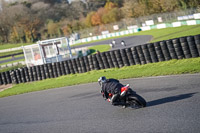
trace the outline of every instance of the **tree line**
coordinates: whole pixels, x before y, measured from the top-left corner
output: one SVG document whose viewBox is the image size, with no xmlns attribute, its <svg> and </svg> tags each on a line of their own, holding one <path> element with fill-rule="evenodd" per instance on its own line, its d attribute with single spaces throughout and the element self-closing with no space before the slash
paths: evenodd
<svg viewBox="0 0 200 133">
<path fill-rule="evenodd" d="M 77 31 L 92 27 L 94 26 L 103 25 L 119 21 L 123 19 L 132 18 L 149 15 L 157 13 L 161 13 L 184 10 L 191 8 L 200 8 L 200 0 L 85 0 L 81 1 L 79 0 L 75 0 L 70 3 L 66 0 L 19 0 L 11 2 L 4 0 L 0 0 L 0 43 L 31 43 L 40 40 L 58 37 L 64 36 L 68 36 Z"/>
</svg>

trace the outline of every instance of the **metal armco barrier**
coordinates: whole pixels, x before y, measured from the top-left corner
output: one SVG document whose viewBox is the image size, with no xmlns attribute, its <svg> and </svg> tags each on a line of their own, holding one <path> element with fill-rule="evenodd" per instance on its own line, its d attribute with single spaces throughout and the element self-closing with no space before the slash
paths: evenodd
<svg viewBox="0 0 200 133">
<path fill-rule="evenodd" d="M 144 44 L 129 48 L 115 50 L 82 57 L 74 59 L 64 61 L 41 65 L 28 68 L 26 67 L 18 69 L 0 73 L 0 85 L 7 84 L 12 84 L 10 83 L 16 84 L 28 82 L 37 81 L 49 78 L 55 78 L 63 75 L 87 72 L 93 70 L 98 70 L 102 69 L 115 68 L 115 67 L 120 68 L 124 66 L 128 66 L 132 65 L 152 63 L 163 61 L 167 61 L 173 59 L 178 59 L 191 58 L 200 57 L 200 35 L 196 35 L 194 36 L 190 36 L 178 38 L 171 39 L 169 40 L 152 43 Z"/>
</svg>

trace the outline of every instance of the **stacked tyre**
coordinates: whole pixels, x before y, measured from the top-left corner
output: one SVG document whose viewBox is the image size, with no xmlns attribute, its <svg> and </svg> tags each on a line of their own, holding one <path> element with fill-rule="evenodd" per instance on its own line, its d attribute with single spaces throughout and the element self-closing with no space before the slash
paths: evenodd
<svg viewBox="0 0 200 133">
<path fill-rule="evenodd" d="M 165 59 L 160 45 L 160 42 L 156 42 L 155 41 L 154 46 L 158 60 L 159 62 L 164 61 L 165 61 Z"/>
<path fill-rule="evenodd" d="M 89 66 L 90 70 L 94 70 L 93 59 L 92 60 L 92 55 L 88 55 L 90 56 L 87 56 L 89 64 Z"/>
<path fill-rule="evenodd" d="M 136 65 L 139 64 L 141 64 L 140 60 L 136 47 L 132 47 L 131 50 L 133 57 L 134 60 Z"/>
<path fill-rule="evenodd" d="M 195 42 L 199 56 L 200 56 L 200 35 L 196 35 L 194 36 Z"/>
<path fill-rule="evenodd" d="M 187 41 L 186 37 L 182 37 L 178 40 L 180 40 L 181 45 L 185 58 L 191 58 L 192 56 L 190 52 L 189 46 Z"/>
<path fill-rule="evenodd" d="M 126 48 L 125 51 L 127 55 L 128 60 L 130 65 L 135 65 L 135 60 L 134 62 L 133 56 L 131 50 L 131 48 Z"/>
<path fill-rule="evenodd" d="M 52 63 L 49 63 L 48 65 L 47 63 L 49 76 L 51 78 L 54 78 L 54 75 Z"/>
<path fill-rule="evenodd" d="M 178 59 L 174 46 L 172 40 L 167 40 L 166 42 L 170 55 L 171 58 L 174 59 Z"/>
<path fill-rule="evenodd" d="M 86 69 L 87 72 L 90 71 L 90 66 L 89 61 L 87 56 L 85 56 L 83 57 Z"/>
<path fill-rule="evenodd" d="M 82 57 L 78 58 L 80 63 L 81 71 L 82 73 L 83 71 L 83 73 L 87 71 L 86 68 L 84 61 L 84 59 L 85 58 Z"/>
<path fill-rule="evenodd" d="M 182 48 L 180 43 L 179 38 L 176 38 L 172 40 L 173 45 L 175 49 L 176 54 L 178 59 L 182 59 L 185 58 L 184 55 Z"/>
<path fill-rule="evenodd" d="M 122 58 L 120 52 L 120 50 L 115 50 L 114 52 L 119 66 L 120 68 L 124 66 Z"/>
<path fill-rule="evenodd" d="M 152 63 L 152 61 L 150 53 L 148 49 L 148 48 L 147 44 L 145 44 L 141 46 L 142 50 L 143 54 L 144 52 L 144 58 L 145 56 L 146 63 Z"/>
<path fill-rule="evenodd" d="M 98 62 L 100 69 L 105 69 L 105 67 L 102 59 L 100 54 L 96 54 L 96 58 Z"/>
<path fill-rule="evenodd" d="M 117 59 L 117 57 L 115 55 L 115 51 L 110 51 L 110 53 L 111 59 L 115 68 L 118 68 L 119 66 Z"/>
<path fill-rule="evenodd" d="M 113 65 L 112 59 L 110 53 L 111 52 L 105 52 L 105 56 L 106 56 L 109 67 L 110 68 L 114 68 L 114 63 Z"/>
<path fill-rule="evenodd" d="M 19 68 L 19 69 L 21 80 L 22 83 L 25 83 L 26 81 L 25 75 L 24 68 Z"/>
<path fill-rule="evenodd" d="M 105 52 L 101 53 L 100 54 L 101 58 L 103 62 L 105 69 L 111 68 L 109 66 L 109 65 L 106 54 L 105 53 Z"/>
<path fill-rule="evenodd" d="M 99 64 L 95 53 L 93 56 L 92 54 L 92 59 L 94 67 L 95 70 L 99 70 L 100 69 Z"/>
<path fill-rule="evenodd" d="M 157 55 L 155 50 L 154 45 L 153 43 L 151 43 L 147 44 L 147 45 L 151 59 L 153 63 L 158 62 L 158 60 Z"/>
<path fill-rule="evenodd" d="M 160 44 L 162 52 L 166 61 L 171 60 L 171 57 L 167 46 L 166 41 L 161 41 Z"/>
<path fill-rule="evenodd" d="M 28 68 L 26 67 L 24 67 L 24 71 L 25 77 L 26 82 L 30 82 L 29 73 Z"/>
<path fill-rule="evenodd" d="M 187 40 L 191 54 L 193 58 L 196 57 L 200 56 L 199 55 L 197 48 L 195 43 L 194 36 L 189 36 L 188 35 Z"/>
<path fill-rule="evenodd" d="M 141 45 L 137 46 L 136 45 L 136 49 L 140 60 L 141 64 L 146 64 L 146 60 L 142 49 Z"/>
<path fill-rule="evenodd" d="M 124 66 L 130 66 L 127 55 L 125 49 L 120 49 L 120 52 Z"/>
<path fill-rule="evenodd" d="M 62 62 L 64 69 L 65 73 L 64 71 L 65 74 L 70 74 L 71 73 L 68 65 L 68 61 L 64 61 Z"/>
</svg>

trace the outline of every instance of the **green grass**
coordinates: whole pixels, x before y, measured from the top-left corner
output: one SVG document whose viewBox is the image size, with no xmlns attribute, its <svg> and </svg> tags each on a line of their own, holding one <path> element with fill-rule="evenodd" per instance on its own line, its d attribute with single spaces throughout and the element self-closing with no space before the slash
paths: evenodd
<svg viewBox="0 0 200 133">
<path fill-rule="evenodd" d="M 32 44 L 33 43 L 18 43 L 16 44 L 0 44 L 0 50 L 14 48 L 24 46 Z"/>
<path fill-rule="evenodd" d="M 116 68 L 101 70 L 96 70 L 85 73 L 79 74 L 75 74 L 67 75 L 52 79 L 48 79 L 41 81 L 26 83 L 15 85 L 13 87 L 2 92 L 0 92 L 0 97 L 4 97 L 14 95 L 26 93 L 36 91 L 44 90 L 48 89 L 61 87 L 74 85 L 88 83 L 93 82 L 97 82 L 97 79 L 101 76 L 105 76 L 109 78 L 125 79 L 130 78 L 146 77 L 153 76 L 168 75 L 172 75 L 190 73 L 200 73 L 200 56 L 199 58 L 195 58 L 178 60 L 172 60 L 163 62 L 146 64 L 147 65 L 136 65 L 120 68 Z"/>
<path fill-rule="evenodd" d="M 132 34 L 135 35 L 151 35 L 153 36 L 153 40 L 152 38 L 151 42 L 155 42 L 165 40 L 167 40 L 180 37 L 184 36 L 195 35 L 200 34 L 200 25 L 196 25 L 192 26 L 184 26 L 171 28 L 159 29 L 155 29 L 148 31 L 143 31 Z"/>
<path fill-rule="evenodd" d="M 90 51 L 91 49 L 92 54 L 95 54 L 97 50 L 100 52 L 110 51 L 108 50 L 110 50 L 110 46 L 108 45 L 97 45 L 95 46 L 89 47 Z"/>
</svg>

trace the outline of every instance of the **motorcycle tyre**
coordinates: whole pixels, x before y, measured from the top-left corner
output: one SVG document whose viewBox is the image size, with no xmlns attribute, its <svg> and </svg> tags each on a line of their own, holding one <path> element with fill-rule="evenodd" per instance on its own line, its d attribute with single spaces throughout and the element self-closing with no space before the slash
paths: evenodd
<svg viewBox="0 0 200 133">
<path fill-rule="evenodd" d="M 139 107 L 146 107 L 146 100 L 144 98 L 137 94 L 133 94 L 135 95 L 130 95 L 128 98 L 129 101 L 133 101 L 132 100 L 136 102 L 137 105 L 138 103 Z"/>
</svg>

